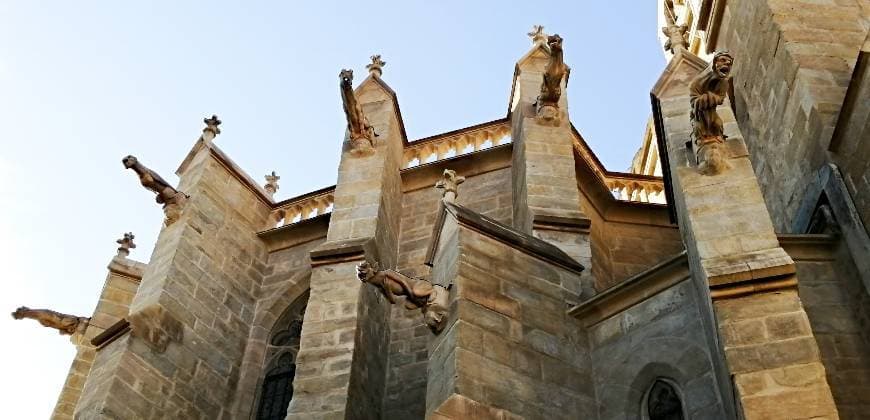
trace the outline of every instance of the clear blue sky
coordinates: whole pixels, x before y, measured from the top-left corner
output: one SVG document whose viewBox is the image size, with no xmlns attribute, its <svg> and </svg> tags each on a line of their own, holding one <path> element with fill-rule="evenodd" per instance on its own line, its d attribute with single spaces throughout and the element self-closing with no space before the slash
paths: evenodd
<svg viewBox="0 0 870 420">
<path fill-rule="evenodd" d="M 139 246 L 130 257 L 147 262 L 163 216 L 157 204 L 119 160 L 130 153 L 174 183 L 174 171 L 201 132 L 203 117 L 216 112 L 224 122 L 217 143 L 255 179 L 274 169 L 282 176 L 279 199 L 333 184 L 345 125 L 337 84 L 340 68 L 353 68 L 361 81 L 369 55 L 379 52 L 387 63 L 383 78 L 397 92 L 409 138 L 415 139 L 505 116 L 514 63 L 531 47 L 526 34 L 534 23 L 563 36 L 566 61 L 573 69 L 568 90 L 571 118 L 609 170 L 625 170 L 640 142 L 649 109 L 648 92 L 665 65 L 656 36 L 656 1 L 610 2 L 356 1 L 261 2 L 151 1 L 0 1 L 0 218 L 0 266 L 3 274 L 0 307 L 9 312 L 20 304 L 88 316 L 94 307 L 119 236 L 133 230 Z M 48 418 L 75 351 L 68 339 L 31 321 L 14 321 L 7 315 L 0 317 L 4 342 L 1 358 L 5 418 Z"/>
</svg>

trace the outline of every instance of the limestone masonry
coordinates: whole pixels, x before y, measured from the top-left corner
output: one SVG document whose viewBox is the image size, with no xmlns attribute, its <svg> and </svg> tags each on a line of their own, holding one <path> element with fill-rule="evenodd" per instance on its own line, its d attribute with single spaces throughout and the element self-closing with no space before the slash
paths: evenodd
<svg viewBox="0 0 870 420">
<path fill-rule="evenodd" d="M 65 419 L 870 419 L 870 122 L 870 0 L 664 0 L 659 6 L 659 39 L 668 60 L 650 94 L 651 117 L 628 173 L 606 170 L 571 122 L 567 94 L 570 69 L 561 52 L 581 44 L 534 26 L 531 47 L 516 63 L 506 117 L 414 141 L 407 138 L 397 96 L 384 79 L 386 63 L 376 54 L 355 87 L 353 70 L 340 70 L 335 104 L 344 108 L 347 127 L 335 186 L 275 202 L 281 176 L 271 171 L 259 185 L 215 144 L 221 121 L 213 115 L 177 171 L 181 182 L 174 187 L 134 156 L 124 157 L 118 173 L 154 193 L 166 219 L 148 263 L 131 260 L 135 234 L 122 234 L 94 313 L 87 317 L 22 307 L 13 313 L 69 335 L 78 350 L 52 418 Z"/>
</svg>

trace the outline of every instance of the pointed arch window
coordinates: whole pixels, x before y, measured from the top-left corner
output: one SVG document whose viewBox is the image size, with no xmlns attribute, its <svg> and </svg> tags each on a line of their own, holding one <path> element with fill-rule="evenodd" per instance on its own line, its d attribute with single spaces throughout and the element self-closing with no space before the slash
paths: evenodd
<svg viewBox="0 0 870 420">
<path fill-rule="evenodd" d="M 256 419 L 261 420 L 283 420 L 286 416 L 287 410 L 293 395 L 293 384 L 296 368 L 296 357 L 298 353 L 305 309 L 307 305 L 309 295 L 307 291 L 292 303 L 277 322 L 270 335 L 266 350 L 266 367 L 259 392 L 259 402 Z"/>
<path fill-rule="evenodd" d="M 646 408 L 649 420 L 684 420 L 682 404 L 679 395 L 674 387 L 667 382 L 658 378 L 653 384 L 648 393 L 646 401 Z"/>
</svg>

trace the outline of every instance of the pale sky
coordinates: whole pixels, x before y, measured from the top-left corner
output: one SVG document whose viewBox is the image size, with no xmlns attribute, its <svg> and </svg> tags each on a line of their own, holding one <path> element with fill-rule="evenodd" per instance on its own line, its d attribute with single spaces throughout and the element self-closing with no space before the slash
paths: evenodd
<svg viewBox="0 0 870 420">
<path fill-rule="evenodd" d="M 273 169 L 281 176 L 279 200 L 333 184 L 345 125 L 338 88 L 338 72 L 351 67 L 361 82 L 371 54 L 379 53 L 387 63 L 382 78 L 396 91 L 410 140 L 504 117 L 515 63 L 531 46 L 526 34 L 535 23 L 564 38 L 565 60 L 573 68 L 567 93 L 573 122 L 609 170 L 625 170 L 640 142 L 650 109 L 649 91 L 665 64 L 656 36 L 656 2 L 364 1 L 342 3 L 325 0 L 302 2 L 151 1 L 147 2 L 0 0 L 0 279 L 0 308 L 8 313 L 0 317 L 3 419 L 46 419 L 51 413 L 76 349 L 67 338 L 30 320 L 15 321 L 7 314 L 22 305 L 90 317 L 120 236 L 127 231 L 135 232 L 137 246 L 130 258 L 148 261 L 163 215 L 155 200 L 121 164 L 121 157 L 132 154 L 174 184 L 175 170 L 201 132 L 203 117 L 216 113 L 224 121 L 216 143 L 256 180 Z"/>
</svg>

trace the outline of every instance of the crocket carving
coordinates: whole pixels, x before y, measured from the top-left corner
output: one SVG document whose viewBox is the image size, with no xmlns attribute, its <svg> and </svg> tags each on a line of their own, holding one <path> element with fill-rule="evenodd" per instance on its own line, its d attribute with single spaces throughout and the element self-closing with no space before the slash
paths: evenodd
<svg viewBox="0 0 870 420">
<path fill-rule="evenodd" d="M 390 303 L 395 304 L 397 296 L 406 296 L 405 307 L 409 309 L 422 309 L 426 323 L 433 332 L 437 334 L 443 329 L 448 307 L 448 290 L 440 285 L 434 285 L 423 279 L 413 278 L 393 270 L 378 270 L 377 263 L 371 265 L 364 261 L 357 266 L 357 275 L 360 281 L 377 286 Z"/>
<path fill-rule="evenodd" d="M 12 313 L 12 317 L 17 320 L 27 318 L 37 320 L 41 325 L 58 330 L 61 335 L 71 335 L 80 332 L 84 332 L 90 320 L 88 317 L 80 317 L 61 313 L 46 309 L 33 309 L 23 306 Z"/>
<path fill-rule="evenodd" d="M 343 106 L 347 121 L 347 127 L 349 132 L 352 149 L 360 154 L 371 150 L 374 145 L 375 130 L 369 123 L 363 112 L 362 108 L 356 97 L 352 87 L 353 77 L 353 70 L 341 70 L 340 77 L 340 88 Z"/>
</svg>

